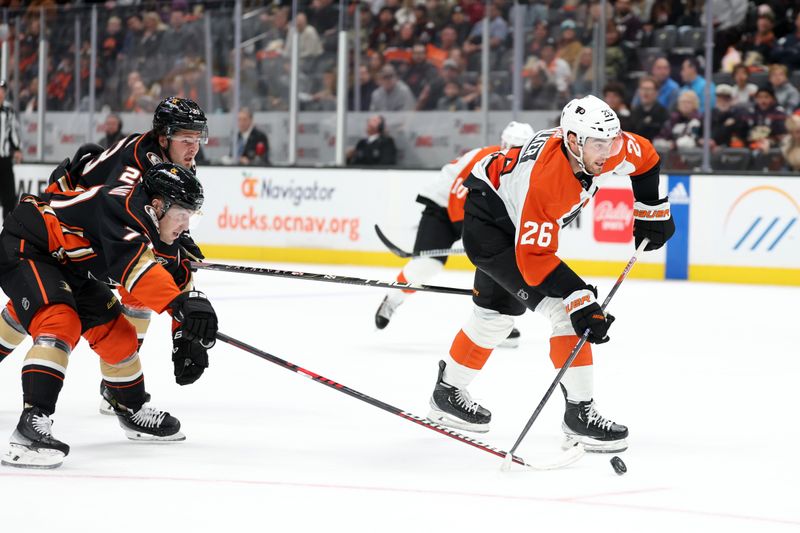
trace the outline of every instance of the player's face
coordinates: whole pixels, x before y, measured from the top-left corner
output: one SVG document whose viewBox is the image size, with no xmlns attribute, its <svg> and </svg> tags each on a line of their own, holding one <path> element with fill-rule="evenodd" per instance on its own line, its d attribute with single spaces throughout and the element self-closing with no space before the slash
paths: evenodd
<svg viewBox="0 0 800 533">
<path fill-rule="evenodd" d="M 198 211 L 195 211 L 176 205 L 170 207 L 159 221 L 159 232 L 161 241 L 167 244 L 172 244 L 180 235 L 194 225 L 200 215 Z"/>
<path fill-rule="evenodd" d="M 177 130 L 170 138 L 168 155 L 171 161 L 188 169 L 193 167 L 195 158 L 203 141 L 203 136 L 201 132 L 188 130 Z"/>
<path fill-rule="evenodd" d="M 611 139 L 604 139 L 588 137 L 584 143 L 583 152 L 584 165 L 589 172 L 595 175 L 600 174 L 607 159 L 618 154 L 622 150 L 623 140 L 621 134 Z"/>
</svg>

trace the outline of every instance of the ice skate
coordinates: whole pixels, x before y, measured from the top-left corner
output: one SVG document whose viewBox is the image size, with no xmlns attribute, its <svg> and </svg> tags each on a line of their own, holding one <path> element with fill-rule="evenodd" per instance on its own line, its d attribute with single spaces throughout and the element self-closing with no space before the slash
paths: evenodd
<svg viewBox="0 0 800 533">
<path fill-rule="evenodd" d="M 562 427 L 566 437 L 562 447 L 566 449 L 572 446 L 577 442 L 583 444 L 587 452 L 604 453 L 615 453 L 625 451 L 628 446 L 626 440 L 628 433 L 627 427 L 616 423 L 601 416 L 595 409 L 594 400 L 580 402 L 566 401 L 566 407 Z"/>
<path fill-rule="evenodd" d="M 500 343 L 499 347 L 504 348 L 517 348 L 519 345 L 520 337 L 521 335 L 518 329 L 513 328 L 507 337 Z"/>
<path fill-rule="evenodd" d="M 395 311 L 404 300 L 403 295 L 400 291 L 396 291 L 400 294 L 391 294 L 386 296 L 381 303 L 375 315 L 375 324 L 378 329 L 381 330 L 387 327 Z"/>
<path fill-rule="evenodd" d="M 144 403 L 138 411 L 134 411 L 120 403 L 114 398 L 109 389 L 105 389 L 104 396 L 114 411 L 128 439 L 138 441 L 156 441 L 165 442 L 185 440 L 185 435 L 180 432 L 180 423 L 178 419 L 172 416 L 168 412 L 160 410 Z"/>
<path fill-rule="evenodd" d="M 99 412 L 101 415 L 114 416 L 117 414 L 114 409 L 105 397 L 104 392 L 107 388 L 101 379 L 100 390 L 101 396 L 101 400 L 99 408 Z M 145 391 L 145 403 L 149 403 L 151 400 L 151 395 Z"/>
<path fill-rule="evenodd" d="M 49 416 L 39 408 L 34 406 L 27 406 L 23 410 L 18 424 L 10 440 L 9 449 L 0 461 L 2 465 L 22 468 L 51 469 L 59 467 L 68 454 L 70 449 L 68 445 L 54 438 L 52 434 L 52 421 Z"/>
<path fill-rule="evenodd" d="M 448 384 L 443 381 L 443 373 L 446 365 L 445 361 L 440 361 L 437 382 L 433 393 L 430 399 L 431 410 L 427 416 L 428 420 L 441 425 L 458 429 L 482 433 L 488 432 L 490 428 L 491 413 L 479 404 L 473 401 L 466 389 L 459 389 Z"/>
</svg>

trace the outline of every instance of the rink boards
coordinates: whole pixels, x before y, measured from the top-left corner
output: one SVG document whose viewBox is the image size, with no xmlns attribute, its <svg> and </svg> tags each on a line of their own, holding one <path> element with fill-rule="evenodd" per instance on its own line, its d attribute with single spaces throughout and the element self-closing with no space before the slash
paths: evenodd
<svg viewBox="0 0 800 533">
<path fill-rule="evenodd" d="M 411 250 L 422 206 L 414 200 L 438 174 L 434 171 L 307 168 L 203 167 L 198 170 L 206 195 L 202 224 L 192 232 L 210 259 L 400 266 L 405 261 L 389 253 L 375 235 L 373 227 L 376 223 L 393 242 L 404 249 Z M 664 249 L 647 253 L 631 275 L 644 278 L 800 285 L 800 178 L 767 176 L 663 175 L 662 188 L 668 189 L 677 231 Z M 617 276 L 633 252 L 632 227 L 633 198 L 628 177 L 604 176 L 603 187 L 578 219 L 560 232 L 560 256 L 581 274 L 592 276 Z M 18 192 L 36 192 L 44 187 L 53 165 L 16 165 Z M 471 268 L 465 257 L 452 257 L 447 266 L 455 268 Z"/>
</svg>

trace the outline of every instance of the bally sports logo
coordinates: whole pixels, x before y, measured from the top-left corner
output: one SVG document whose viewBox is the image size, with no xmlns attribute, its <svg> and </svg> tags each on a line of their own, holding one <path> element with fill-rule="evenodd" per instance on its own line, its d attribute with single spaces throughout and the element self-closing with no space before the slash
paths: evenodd
<svg viewBox="0 0 800 533">
<path fill-rule="evenodd" d="M 633 208 L 634 199 L 631 189 L 609 189 L 599 189 L 594 200 L 594 227 L 593 232 L 595 240 L 599 242 L 628 243 L 632 240 Z"/>
</svg>

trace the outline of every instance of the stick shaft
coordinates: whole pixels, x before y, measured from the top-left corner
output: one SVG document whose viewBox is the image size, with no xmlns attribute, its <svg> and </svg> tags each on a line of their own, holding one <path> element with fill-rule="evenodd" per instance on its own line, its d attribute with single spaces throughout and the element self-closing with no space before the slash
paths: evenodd
<svg viewBox="0 0 800 533">
<path fill-rule="evenodd" d="M 443 426 L 436 424 L 355 390 L 273 355 L 256 348 L 221 332 L 217 332 L 217 339 L 228 344 L 294 372 L 368 404 L 395 415 L 421 426 L 501 458 L 506 457 L 506 452 L 493 447 Z M 512 462 L 529 467 L 522 458 L 513 456 Z"/>
<path fill-rule="evenodd" d="M 192 268 L 197 269 L 248 274 L 323 282 L 354 285 L 402 290 L 409 290 L 471 296 L 473 290 L 459 288 L 430 285 L 407 283 L 396 281 L 384 281 L 353 277 L 295 271 L 290 271 L 256 267 L 199 262 L 191 262 Z"/>
<path fill-rule="evenodd" d="M 438 257 L 454 255 L 461 255 L 465 254 L 465 250 L 462 248 L 450 248 L 423 250 L 417 253 L 408 252 L 402 249 L 391 241 L 386 236 L 382 231 L 377 224 L 373 226 L 376 234 L 383 244 L 394 254 L 402 258 L 429 257 Z"/>
</svg>

